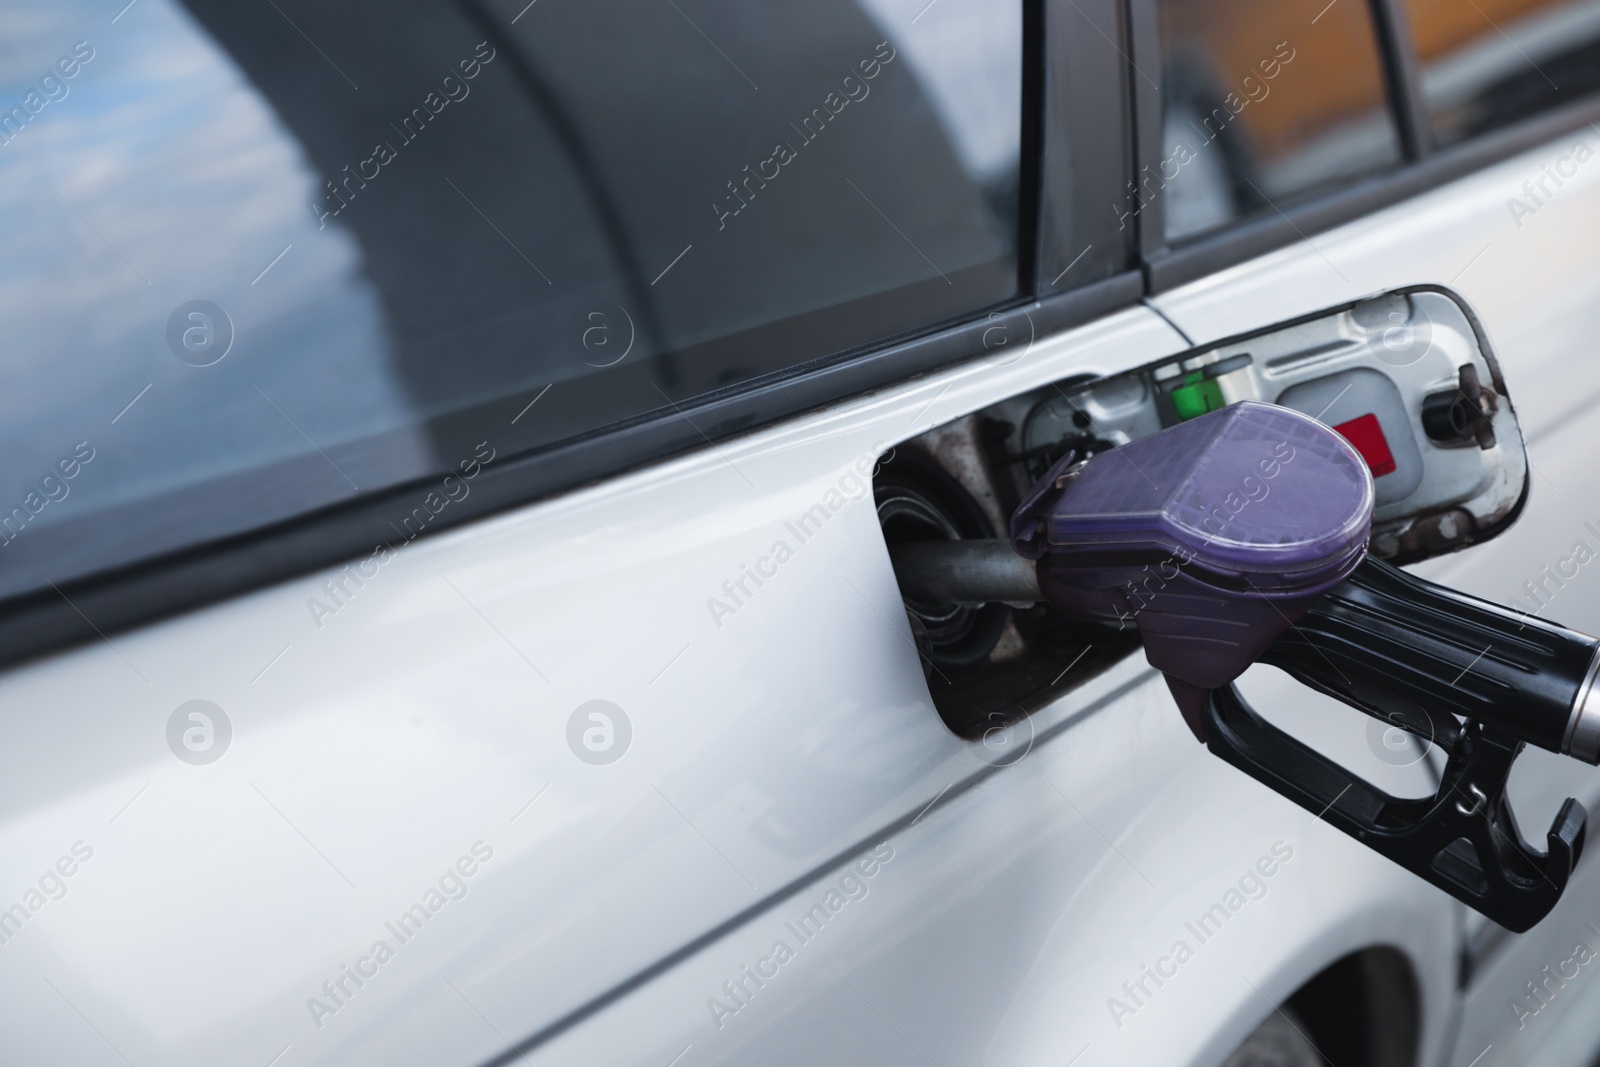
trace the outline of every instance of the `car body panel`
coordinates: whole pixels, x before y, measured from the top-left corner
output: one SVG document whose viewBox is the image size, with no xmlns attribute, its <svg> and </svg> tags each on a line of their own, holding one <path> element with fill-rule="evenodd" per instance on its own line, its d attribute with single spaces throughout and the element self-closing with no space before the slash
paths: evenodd
<svg viewBox="0 0 1600 1067">
<path fill-rule="evenodd" d="M 1161 680 L 1135 656 L 1060 702 L 1089 712 L 1040 730 L 1028 755 L 937 807 L 886 842 L 893 858 L 806 944 L 796 938 L 796 925 L 850 870 L 842 866 L 604 1013 L 519 1063 L 668 1063 L 687 1048 L 683 1064 L 820 1062 L 1153 1065 L 1220 1062 L 1280 1000 L 1353 945 L 1394 945 L 1432 974 L 1452 971 L 1456 919 L 1450 900 L 1209 755 L 1184 727 Z M 736 1004 L 723 985 L 773 955 L 778 941 L 795 949 L 764 989 L 746 982 L 747 1004 L 729 1016 L 711 1006 Z M 1425 985 L 1425 1053 L 1435 1057 L 1448 1045 L 1449 983 Z M 1247 901 L 1230 919 L 1195 926 L 1265 858 L 1273 874 L 1249 884 Z M 1152 965 L 1174 973 L 1158 988 L 1143 972 Z M 1122 984 L 1143 980 L 1145 996 L 1126 992 Z M 1193 953 L 1179 963 L 1179 941 Z"/>
<path fill-rule="evenodd" d="M 1182 349 L 1182 341 L 1152 312 L 1137 308 L 994 363 L 977 362 L 489 521 L 403 546 L 328 616 L 311 605 L 335 603 L 329 571 L 31 664 L 0 680 L 8 733 L 3 861 L 19 894 L 77 840 L 94 850 L 62 897 L 4 944 L 6 994 L 48 1023 L 19 1036 L 18 1050 L 36 1059 L 80 1011 L 130 1056 L 200 1064 L 249 1046 L 269 1058 L 293 1044 L 296 1062 L 358 1062 L 382 1035 L 437 1010 L 466 1011 L 462 1024 L 405 1053 L 416 1062 L 480 1062 L 504 1044 L 458 997 L 509 1034 L 528 1035 L 774 893 L 984 766 L 947 732 L 931 708 L 873 511 L 859 502 L 880 451 L 940 420 L 1058 377 L 1114 372 Z M 385 963 L 360 963 L 393 922 L 480 840 L 494 857 Z M 181 703 L 198 697 L 221 706 L 235 731 L 223 759 L 193 767 L 168 752 L 161 728 Z M 632 720 L 633 747 L 613 766 L 586 766 L 567 747 L 569 714 L 597 697 L 618 703 Z M 731 617 L 708 611 L 708 601 L 784 538 L 794 553 Z M 802 544 L 786 526 L 833 493 L 841 504 Z M 378 973 L 338 1001 L 321 986 L 357 964 Z"/>
</svg>

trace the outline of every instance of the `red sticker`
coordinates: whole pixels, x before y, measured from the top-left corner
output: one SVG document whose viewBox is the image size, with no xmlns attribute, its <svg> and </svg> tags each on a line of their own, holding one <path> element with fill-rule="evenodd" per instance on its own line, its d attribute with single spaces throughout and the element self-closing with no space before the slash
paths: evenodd
<svg viewBox="0 0 1600 1067">
<path fill-rule="evenodd" d="M 1377 417 L 1373 414 L 1367 414 L 1332 427 L 1340 434 L 1361 454 L 1375 478 L 1390 474 L 1396 470 L 1396 463 Z"/>
</svg>

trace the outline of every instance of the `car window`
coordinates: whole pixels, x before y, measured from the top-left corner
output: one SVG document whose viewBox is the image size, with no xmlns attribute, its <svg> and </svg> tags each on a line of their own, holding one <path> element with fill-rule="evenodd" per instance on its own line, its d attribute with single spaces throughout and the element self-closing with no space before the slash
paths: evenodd
<svg viewBox="0 0 1600 1067">
<path fill-rule="evenodd" d="M 1436 143 L 1446 146 L 1517 121 L 1600 90 L 1600 0 L 1479 0 L 1465 5 L 1454 0 L 1404 0 L 1411 34 L 1421 67 L 1421 87 Z"/>
<path fill-rule="evenodd" d="M 484 463 L 662 413 L 691 412 L 694 401 L 1002 303 L 1017 296 L 1022 5 L 813 0 L 750 7 L 727 0 L 598 0 L 583 4 L 345 3 L 141 0 L 118 11 L 82 0 L 18 4 L 0 47 L 0 190 L 12 208 L 0 292 L 9 339 L 0 369 L 0 596 L 262 527 L 397 484 L 453 473 L 458 491 Z"/>
<path fill-rule="evenodd" d="M 1323 3 L 1278 0 L 1158 0 L 1164 150 L 1159 164 L 1140 175 L 1145 199 L 1163 196 L 1167 239 L 1176 240 L 1211 230 L 1242 216 L 1283 205 L 1346 180 L 1399 164 L 1402 150 L 1388 101 L 1371 7 L 1363 2 Z"/>
</svg>

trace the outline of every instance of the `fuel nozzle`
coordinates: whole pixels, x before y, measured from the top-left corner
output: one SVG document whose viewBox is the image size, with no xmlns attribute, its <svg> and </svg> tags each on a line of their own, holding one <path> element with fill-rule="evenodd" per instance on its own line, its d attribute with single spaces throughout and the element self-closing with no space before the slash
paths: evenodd
<svg viewBox="0 0 1600 1067">
<path fill-rule="evenodd" d="M 1586 811 L 1570 797 L 1550 825 L 1544 853 L 1522 841 L 1506 795 L 1506 778 L 1524 743 L 1600 764 L 1600 697 L 1594 696 L 1600 643 L 1587 635 L 1441 587 L 1366 555 L 1374 506 L 1373 481 L 1360 455 L 1336 432 L 1291 409 L 1246 400 L 1083 460 L 1067 454 L 1033 488 L 1011 518 L 1011 557 L 993 541 L 902 546 L 894 559 L 903 587 L 947 603 L 1046 601 L 1056 611 L 1118 627 L 1137 626 L 1150 665 L 1162 671 L 1187 724 L 1212 752 L 1514 931 L 1529 929 L 1557 902 L 1583 845 Z M 1447 755 L 1437 794 L 1423 799 L 1394 798 L 1265 721 L 1231 684 L 1256 661 L 1278 666 L 1310 686 L 1439 746 Z"/>
<path fill-rule="evenodd" d="M 1430 583 L 1366 555 L 1373 510 L 1373 482 L 1359 454 L 1338 433 L 1291 409 L 1246 401 L 1081 461 L 1065 456 L 1031 492 L 1012 517 L 1012 544 L 1018 556 L 1034 560 L 1039 595 L 1060 612 L 1139 628 L 1150 664 L 1162 671 L 1196 738 L 1207 740 L 1204 711 L 1211 692 L 1230 683 L 1255 661 L 1268 663 L 1370 714 L 1442 743 L 1460 733 L 1459 717 L 1549 750 L 1600 764 L 1600 699 L 1593 696 L 1600 642 L 1578 632 Z M 959 573 L 973 586 L 981 576 L 969 568 Z M 1012 598 L 1019 592 L 1015 575 L 1006 586 Z M 991 560 L 982 573 L 998 573 Z"/>
<path fill-rule="evenodd" d="M 1181 712 L 1197 738 L 1204 740 L 1203 711 L 1208 692 L 1232 682 L 1311 607 L 1318 597 L 1348 577 L 1365 558 L 1374 505 L 1373 482 L 1360 455 L 1340 436 L 1298 411 L 1255 402 L 1241 402 L 1080 462 L 1066 456 L 1028 495 L 1011 519 L 1012 544 L 1019 555 L 1036 560 L 1039 590 L 1052 607 L 1071 615 L 1138 627 L 1150 664 L 1164 673 Z"/>
</svg>

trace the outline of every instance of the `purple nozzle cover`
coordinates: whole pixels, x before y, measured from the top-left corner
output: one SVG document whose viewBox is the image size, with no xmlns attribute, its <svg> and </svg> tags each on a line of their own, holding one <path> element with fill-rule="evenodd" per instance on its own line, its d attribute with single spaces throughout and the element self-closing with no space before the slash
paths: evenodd
<svg viewBox="0 0 1600 1067">
<path fill-rule="evenodd" d="M 1059 494 L 1049 492 L 1062 472 L 1052 471 L 1012 518 L 1017 551 L 1033 558 L 1050 557 L 1053 565 L 1106 565 L 1117 559 L 1183 557 L 1194 575 L 1226 589 L 1261 595 L 1295 595 L 1339 581 L 1365 552 L 1375 500 L 1371 476 L 1359 454 L 1340 435 L 1299 411 L 1253 401 L 1243 401 L 1093 457 Z"/>
<path fill-rule="evenodd" d="M 1069 455 L 1034 488 L 1011 519 L 1012 544 L 1021 555 L 1038 560 L 1039 588 L 1055 608 L 1074 615 L 1139 626 L 1151 665 L 1165 672 L 1181 708 L 1196 734 L 1206 690 L 1226 684 L 1238 675 L 1321 594 L 1346 577 L 1364 559 L 1374 506 L 1373 480 L 1362 458 L 1339 434 L 1302 413 L 1274 405 L 1245 400 L 1095 456 L 1079 468 Z"/>
</svg>

